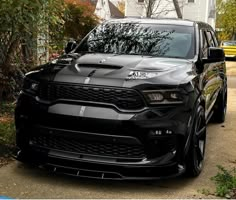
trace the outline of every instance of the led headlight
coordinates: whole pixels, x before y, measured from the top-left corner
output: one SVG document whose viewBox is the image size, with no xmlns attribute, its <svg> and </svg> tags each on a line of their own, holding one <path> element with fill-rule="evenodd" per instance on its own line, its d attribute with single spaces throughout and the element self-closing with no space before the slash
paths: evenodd
<svg viewBox="0 0 236 200">
<path fill-rule="evenodd" d="M 23 90 L 25 90 L 27 92 L 34 94 L 36 94 L 39 88 L 39 83 L 36 81 L 26 78 L 24 79 Z"/>
<path fill-rule="evenodd" d="M 149 104 L 179 104 L 183 103 L 183 97 L 179 91 L 171 90 L 148 90 L 143 92 Z"/>
<path fill-rule="evenodd" d="M 168 100 L 171 101 L 182 101 L 182 95 L 178 92 L 176 92 L 172 91 L 174 92 L 169 92 L 168 95 Z"/>
<path fill-rule="evenodd" d="M 31 90 L 36 91 L 38 90 L 38 85 L 39 87 L 38 83 L 32 83 L 30 87 Z"/>
<path fill-rule="evenodd" d="M 176 92 L 172 92 L 171 94 L 170 92 L 170 97 L 173 99 L 178 99 L 178 94 Z"/>
<path fill-rule="evenodd" d="M 160 102 L 164 100 L 164 97 L 162 93 L 158 92 L 154 93 L 147 93 L 147 96 L 151 102 Z"/>
</svg>

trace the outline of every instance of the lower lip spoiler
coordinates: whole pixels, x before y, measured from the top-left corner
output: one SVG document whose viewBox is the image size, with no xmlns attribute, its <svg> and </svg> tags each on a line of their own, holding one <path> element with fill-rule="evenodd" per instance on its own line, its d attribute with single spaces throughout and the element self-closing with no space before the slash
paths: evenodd
<svg viewBox="0 0 236 200">
<path fill-rule="evenodd" d="M 161 180 L 165 179 L 172 178 L 179 176 L 185 172 L 185 169 L 180 170 L 178 173 L 169 176 L 151 177 L 134 177 L 124 176 L 119 173 L 113 172 L 102 171 L 92 170 L 82 169 L 76 168 L 72 168 L 50 164 L 45 164 L 47 165 L 43 165 L 42 167 L 52 172 L 62 174 L 79 177 L 82 178 L 103 179 L 110 180 Z"/>
<path fill-rule="evenodd" d="M 47 163 L 49 164 L 44 165 L 43 167 L 50 171 L 57 173 L 63 174 L 80 177 L 85 178 L 103 179 L 115 179 L 120 180 L 124 179 L 121 174 L 113 172 L 100 171 L 94 170 L 81 169 L 77 168 L 73 168 L 62 166 L 51 164 Z"/>
<path fill-rule="evenodd" d="M 88 168 L 84 169 L 83 165 L 86 165 L 87 165 L 86 163 L 79 163 L 83 166 L 81 167 L 74 166 L 72 167 L 69 165 L 64 165 L 68 162 L 74 162 L 72 161 L 66 160 L 62 160 L 59 158 L 52 158 L 52 157 L 48 160 L 36 160 L 34 159 L 38 156 L 30 157 L 26 157 L 24 154 L 23 156 L 21 151 L 19 151 L 16 156 L 16 160 L 37 165 L 41 168 L 48 170 L 54 173 L 63 174 L 72 176 L 76 177 L 96 179 L 113 180 L 156 180 L 172 178 L 182 175 L 185 171 L 185 167 L 178 167 L 178 170 L 173 173 L 170 173 L 170 175 L 165 174 L 164 172 L 167 168 L 171 168 L 174 166 L 156 167 L 158 168 L 152 167 L 139 167 L 141 168 L 136 167 L 128 169 L 129 168 L 125 169 L 128 170 L 132 172 L 136 170 L 138 172 L 136 176 L 132 175 L 132 176 L 127 175 L 129 174 L 124 175 L 116 170 L 113 170 L 112 167 L 106 168 L 106 170 L 96 170 L 100 168 L 99 167 L 99 166 L 95 169 Z M 160 172 L 157 176 L 152 174 L 160 170 L 164 171 L 162 176 Z M 88 163 L 88 166 L 90 165 L 94 165 L 95 164 Z M 144 175 L 147 174 L 147 176 Z M 53 162 L 50 161 L 52 160 Z"/>
</svg>

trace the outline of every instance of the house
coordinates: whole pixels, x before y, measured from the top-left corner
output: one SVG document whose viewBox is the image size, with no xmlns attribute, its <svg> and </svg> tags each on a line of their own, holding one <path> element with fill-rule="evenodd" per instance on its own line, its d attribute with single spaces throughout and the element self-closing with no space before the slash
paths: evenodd
<svg viewBox="0 0 236 200">
<path fill-rule="evenodd" d="M 148 8 L 151 2 L 155 1 L 155 2 L 151 8 L 151 17 L 157 17 L 164 18 L 162 17 L 171 18 L 177 18 L 177 16 L 174 5 L 171 0 L 126 0 L 125 15 L 126 16 L 133 17 L 142 16 L 146 17 L 147 16 Z M 202 21 L 208 23 L 213 27 L 215 27 L 216 14 L 216 0 L 178 0 L 179 2 L 180 9 L 182 13 L 183 17 L 183 19 L 186 19 L 198 21 Z"/>
<path fill-rule="evenodd" d="M 111 18 L 123 18 L 124 16 L 124 14 L 119 11 L 119 10 L 111 1 L 107 0 L 97 0 L 96 9 L 95 7 L 95 12 L 94 12 L 101 20 L 101 21 L 110 19 Z"/>
</svg>

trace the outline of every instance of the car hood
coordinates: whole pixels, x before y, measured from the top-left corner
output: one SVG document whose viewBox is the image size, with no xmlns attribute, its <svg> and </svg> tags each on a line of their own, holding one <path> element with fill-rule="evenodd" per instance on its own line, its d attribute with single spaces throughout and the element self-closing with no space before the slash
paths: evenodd
<svg viewBox="0 0 236 200">
<path fill-rule="evenodd" d="M 60 82 L 86 84 L 101 85 L 121 87 L 134 87 L 142 84 L 171 85 L 178 85 L 184 83 L 193 76 L 195 76 L 193 69 L 194 62 L 186 59 L 152 57 L 148 56 L 134 55 L 101 54 L 89 53 L 84 55 L 79 55 L 75 57 L 62 56 L 62 57 L 46 65 L 39 70 L 31 73 L 27 76 L 33 76 L 37 79 Z M 132 72 L 145 72 L 151 74 L 150 78 L 146 77 L 138 78 L 129 77 Z"/>
</svg>

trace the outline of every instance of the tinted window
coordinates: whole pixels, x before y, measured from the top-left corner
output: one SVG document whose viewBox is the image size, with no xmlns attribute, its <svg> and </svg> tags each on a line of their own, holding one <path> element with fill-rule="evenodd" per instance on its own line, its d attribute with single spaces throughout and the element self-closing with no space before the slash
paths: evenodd
<svg viewBox="0 0 236 200">
<path fill-rule="evenodd" d="M 195 50 L 194 39 L 194 28 L 186 26 L 161 25 L 155 24 L 145 24 L 123 23 L 106 23 L 99 26 L 88 35 L 83 41 L 76 51 L 79 52 L 84 52 L 109 53 L 113 54 L 144 55 L 160 57 L 170 57 L 189 58 L 193 58 Z"/>
</svg>

